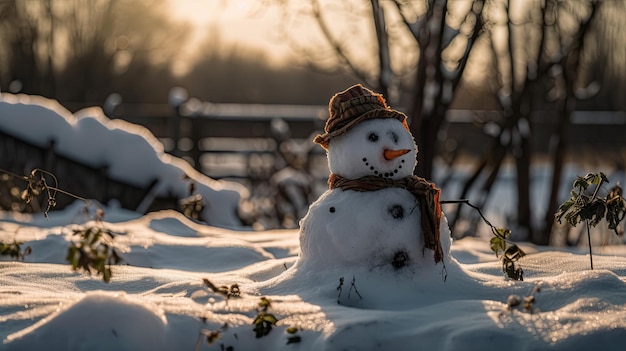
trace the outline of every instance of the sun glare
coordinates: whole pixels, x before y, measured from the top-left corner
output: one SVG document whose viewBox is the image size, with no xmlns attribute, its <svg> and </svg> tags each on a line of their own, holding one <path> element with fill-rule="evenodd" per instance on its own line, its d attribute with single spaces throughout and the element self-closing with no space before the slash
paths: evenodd
<svg viewBox="0 0 626 351">
<path fill-rule="evenodd" d="M 277 40 L 276 24 L 279 19 L 278 9 L 267 5 L 261 5 L 258 1 L 250 0 L 225 1 L 221 0 L 210 1 L 192 0 L 169 0 L 169 5 L 171 9 L 171 16 L 177 20 L 187 21 L 192 25 L 195 31 L 187 49 L 190 57 L 196 54 L 197 47 L 205 42 L 208 35 L 217 35 L 216 44 L 225 47 L 248 48 L 264 52 L 272 63 L 282 64 L 287 60 L 290 53 L 289 47 Z M 187 66 L 183 64 L 178 67 L 178 71 L 184 71 Z"/>
</svg>

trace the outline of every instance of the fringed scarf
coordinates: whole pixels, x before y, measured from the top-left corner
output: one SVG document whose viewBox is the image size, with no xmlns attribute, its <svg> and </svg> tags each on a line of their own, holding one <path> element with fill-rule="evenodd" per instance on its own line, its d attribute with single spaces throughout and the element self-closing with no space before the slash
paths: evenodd
<svg viewBox="0 0 626 351">
<path fill-rule="evenodd" d="M 430 249 L 434 250 L 434 258 L 435 264 L 443 260 L 443 253 L 440 241 L 440 230 L 441 209 L 439 200 L 440 196 L 440 189 L 436 188 L 434 184 L 414 175 L 397 180 L 393 180 L 374 176 L 367 176 L 357 179 L 348 179 L 335 174 L 331 174 L 328 180 L 328 184 L 331 189 L 337 188 L 362 192 L 379 190 L 392 187 L 396 187 L 406 189 L 415 197 L 416 201 L 420 208 L 421 216 L 421 225 L 424 236 L 424 247 Z"/>
</svg>

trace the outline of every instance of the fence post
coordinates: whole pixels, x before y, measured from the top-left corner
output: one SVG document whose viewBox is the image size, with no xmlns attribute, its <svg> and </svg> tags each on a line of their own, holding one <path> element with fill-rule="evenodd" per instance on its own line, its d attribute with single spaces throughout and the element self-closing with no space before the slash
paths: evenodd
<svg viewBox="0 0 626 351">
<path fill-rule="evenodd" d="M 43 164 L 44 169 L 53 172 L 55 161 L 56 156 L 55 151 L 55 146 L 56 142 L 54 139 L 50 139 L 48 148 L 45 150 L 44 159 L 44 166 Z"/>
<path fill-rule="evenodd" d="M 108 194 L 109 180 L 108 173 L 109 167 L 107 163 L 95 169 L 96 171 L 96 175 L 94 178 L 94 188 L 92 194 L 95 200 L 105 205 L 108 201 Z M 121 203 L 125 199 L 120 199 L 119 199 Z"/>
<path fill-rule="evenodd" d="M 184 88 L 180 87 L 174 87 L 170 89 L 168 100 L 170 106 L 173 110 L 173 114 L 169 120 L 169 127 L 174 144 L 174 149 L 173 147 L 172 153 L 174 156 L 181 157 L 182 153 L 178 145 L 180 140 L 181 134 L 181 125 L 183 118 L 182 119 L 181 109 L 185 102 L 189 99 L 189 95 L 188 91 Z"/>
<path fill-rule="evenodd" d="M 181 153 L 178 146 L 180 138 L 181 126 L 182 118 L 180 114 L 180 105 L 178 105 L 173 107 L 173 113 L 170 117 L 168 121 L 170 131 L 173 143 L 173 147 L 171 153 L 175 156 L 180 157 Z"/>
<path fill-rule="evenodd" d="M 200 137 L 201 134 L 200 129 L 201 123 L 198 122 L 198 117 L 190 117 L 191 127 L 191 131 L 189 137 L 191 138 L 192 146 L 190 151 L 192 160 L 193 160 L 194 166 L 195 169 L 202 173 L 201 156 L 201 152 L 199 147 Z"/>
</svg>

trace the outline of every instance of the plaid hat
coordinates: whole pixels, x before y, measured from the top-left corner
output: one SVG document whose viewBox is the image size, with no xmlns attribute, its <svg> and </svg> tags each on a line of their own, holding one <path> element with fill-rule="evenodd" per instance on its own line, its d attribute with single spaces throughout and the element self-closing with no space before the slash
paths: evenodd
<svg viewBox="0 0 626 351">
<path fill-rule="evenodd" d="M 404 127 L 409 130 L 406 120 L 406 115 L 389 107 L 382 95 L 374 92 L 364 87 L 360 84 L 357 84 L 344 91 L 336 94 L 332 97 L 329 103 L 329 116 L 324 129 L 325 133 L 316 136 L 313 141 L 327 150 L 331 138 L 345 133 L 364 120 L 379 118 L 393 118 L 398 120 L 403 123 Z"/>
</svg>

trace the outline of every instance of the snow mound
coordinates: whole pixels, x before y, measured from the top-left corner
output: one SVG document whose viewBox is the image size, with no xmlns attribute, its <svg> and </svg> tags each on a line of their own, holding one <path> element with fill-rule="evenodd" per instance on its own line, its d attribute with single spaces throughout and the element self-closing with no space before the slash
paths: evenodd
<svg viewBox="0 0 626 351">
<path fill-rule="evenodd" d="M 18 95 L 4 93 L 0 94 L 0 129 L 10 134 L 42 147 L 47 147 L 51 140 L 55 141 L 55 149 L 57 153 L 94 167 L 108 165 L 108 173 L 113 179 L 122 180 L 129 184 L 146 187 L 154 180 L 159 181 L 151 197 L 172 196 L 182 200 L 188 196 L 188 183 L 182 179 L 186 176 L 196 183 L 196 190 L 207 202 L 202 217 L 212 225 L 225 226 L 236 226 L 241 224 L 237 214 L 237 208 L 240 198 L 248 196 L 247 190 L 241 184 L 214 180 L 198 172 L 185 161 L 165 153 L 162 145 L 147 128 L 117 119 L 112 121 L 106 117 L 100 108 L 95 107 L 82 110 L 73 115 L 57 102 L 40 96 Z"/>
<path fill-rule="evenodd" d="M 25 337 L 9 345 L 11 350 L 22 350 L 26 349 L 37 350 L 51 349 L 62 350 L 88 350 L 92 351 L 105 350 L 165 350 L 170 350 L 172 345 L 167 345 L 165 334 L 167 323 L 166 317 L 158 307 L 130 297 L 123 293 L 96 292 L 88 293 L 78 301 L 28 329 L 24 330 Z M 16 338 L 22 335 L 17 333 Z"/>
</svg>

